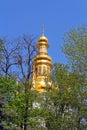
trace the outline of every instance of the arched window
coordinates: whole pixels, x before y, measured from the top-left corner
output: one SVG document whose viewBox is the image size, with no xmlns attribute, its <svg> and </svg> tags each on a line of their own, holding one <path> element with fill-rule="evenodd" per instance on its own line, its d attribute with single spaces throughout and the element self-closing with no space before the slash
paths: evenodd
<svg viewBox="0 0 87 130">
<path fill-rule="evenodd" d="M 43 66 L 43 74 L 46 74 L 46 66 Z"/>
<path fill-rule="evenodd" d="M 50 69 L 48 65 L 47 67 L 47 74 L 51 73 L 50 72 Z"/>
<path fill-rule="evenodd" d="M 35 72 L 37 76 L 37 68 L 35 68 Z"/>
<path fill-rule="evenodd" d="M 42 74 L 41 73 L 41 66 L 38 66 L 38 75 Z"/>
</svg>

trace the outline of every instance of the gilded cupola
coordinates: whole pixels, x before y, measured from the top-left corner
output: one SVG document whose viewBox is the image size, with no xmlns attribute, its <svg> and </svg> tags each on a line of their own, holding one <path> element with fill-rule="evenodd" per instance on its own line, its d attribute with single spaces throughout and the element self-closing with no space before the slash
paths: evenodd
<svg viewBox="0 0 87 130">
<path fill-rule="evenodd" d="M 48 50 L 49 46 L 48 42 L 48 38 L 44 36 L 44 32 L 42 30 L 42 35 L 43 36 L 39 37 L 37 46 L 38 50 L 38 53 L 35 57 L 33 61 L 33 71 L 32 80 L 33 88 L 40 92 L 41 92 L 45 91 L 46 85 L 45 79 L 50 75 L 52 67 L 52 59 L 49 55 L 48 57 Z"/>
</svg>

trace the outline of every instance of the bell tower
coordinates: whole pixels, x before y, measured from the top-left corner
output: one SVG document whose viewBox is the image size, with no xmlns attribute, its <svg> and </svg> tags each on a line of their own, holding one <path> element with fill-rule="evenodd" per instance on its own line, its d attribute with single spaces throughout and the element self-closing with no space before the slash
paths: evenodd
<svg viewBox="0 0 87 130">
<path fill-rule="evenodd" d="M 48 57 L 48 50 L 49 46 L 48 42 L 48 38 L 44 36 L 44 27 L 43 25 L 42 32 L 42 36 L 38 38 L 38 42 L 37 46 L 38 50 L 38 53 L 35 57 L 33 61 L 33 70 L 32 79 L 33 89 L 37 90 L 39 92 L 44 92 L 46 87 L 46 77 L 47 79 L 50 75 L 52 67 L 52 59 L 49 55 Z"/>
</svg>

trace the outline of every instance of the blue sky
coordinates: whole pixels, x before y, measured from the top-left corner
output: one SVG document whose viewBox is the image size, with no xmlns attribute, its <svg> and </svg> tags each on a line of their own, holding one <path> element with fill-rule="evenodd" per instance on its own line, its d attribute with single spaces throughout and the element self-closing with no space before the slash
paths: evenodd
<svg viewBox="0 0 87 130">
<path fill-rule="evenodd" d="M 49 54 L 53 59 L 53 63 L 56 62 L 66 63 L 67 62 L 64 55 L 62 53 L 60 47 L 61 46 L 63 45 L 63 41 L 62 38 L 65 32 L 69 31 L 72 27 L 77 27 L 83 25 L 87 25 L 87 0 L 0 0 L 0 37 L 8 36 L 9 39 L 13 39 L 23 34 L 27 33 L 35 35 L 37 38 L 42 35 L 42 25 L 44 22 L 45 28 L 45 36 L 47 36 L 48 37 L 50 46 L 49 50 Z"/>
</svg>

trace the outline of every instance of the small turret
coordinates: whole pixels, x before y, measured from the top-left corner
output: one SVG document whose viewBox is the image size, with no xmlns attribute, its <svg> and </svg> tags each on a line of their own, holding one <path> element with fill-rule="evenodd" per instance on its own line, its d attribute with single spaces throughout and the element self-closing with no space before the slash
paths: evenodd
<svg viewBox="0 0 87 130">
<path fill-rule="evenodd" d="M 43 36 L 39 37 L 37 46 L 38 50 L 38 53 L 36 57 L 34 58 L 33 63 L 33 71 L 32 80 L 33 88 L 40 92 L 46 91 L 45 90 L 46 86 L 46 82 L 45 79 L 49 76 L 50 76 L 51 71 L 52 67 L 52 59 L 49 55 L 48 57 L 48 50 L 49 46 L 48 42 L 48 38 L 44 36 L 44 30 L 43 32 L 44 28 L 42 31 L 42 35 Z"/>
</svg>

